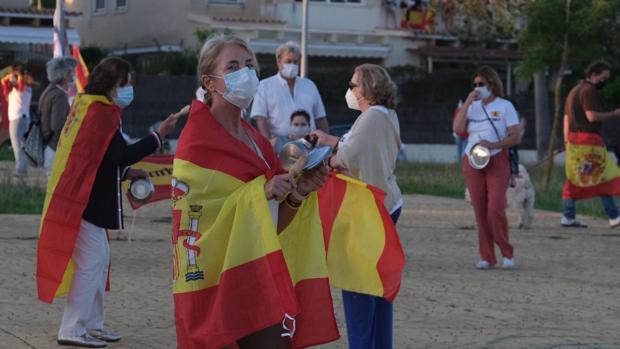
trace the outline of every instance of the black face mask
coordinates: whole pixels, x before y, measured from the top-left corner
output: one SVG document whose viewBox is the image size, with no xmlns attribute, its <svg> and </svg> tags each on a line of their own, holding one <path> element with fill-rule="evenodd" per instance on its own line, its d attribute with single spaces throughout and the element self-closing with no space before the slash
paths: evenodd
<svg viewBox="0 0 620 349">
<path fill-rule="evenodd" d="M 604 88 L 608 81 L 606 80 L 602 80 L 594 84 L 595 88 L 598 90 L 600 90 Z"/>
</svg>

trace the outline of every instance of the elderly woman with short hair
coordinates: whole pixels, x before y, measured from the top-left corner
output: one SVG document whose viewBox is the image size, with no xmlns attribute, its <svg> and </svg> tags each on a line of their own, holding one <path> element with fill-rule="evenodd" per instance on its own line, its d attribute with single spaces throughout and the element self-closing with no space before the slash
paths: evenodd
<svg viewBox="0 0 620 349">
<path fill-rule="evenodd" d="M 44 166 L 47 176 L 49 177 L 58 141 L 63 127 L 70 109 L 69 100 L 69 90 L 74 83 L 75 79 L 74 73 L 77 62 L 74 58 L 68 57 L 56 57 L 46 63 L 47 78 L 50 82 L 42 94 L 39 99 L 39 111 L 43 138 L 46 146 L 44 153 Z"/>
<path fill-rule="evenodd" d="M 397 156 L 401 146 L 399 122 L 395 110 L 396 106 L 397 88 L 385 69 L 380 66 L 372 64 L 364 64 L 356 67 L 345 96 L 348 107 L 362 112 L 357 118 L 350 131 L 340 139 L 318 130 L 313 132 L 318 138 L 320 143 L 334 147 L 336 152 L 330 160 L 330 166 L 346 173 L 357 179 L 377 187 L 386 192 L 384 204 L 395 224 L 400 214 L 402 205 L 402 197 L 394 175 Z M 343 298 L 350 349 L 392 349 L 392 323 L 393 305 L 383 298 L 343 290 Z"/>
</svg>

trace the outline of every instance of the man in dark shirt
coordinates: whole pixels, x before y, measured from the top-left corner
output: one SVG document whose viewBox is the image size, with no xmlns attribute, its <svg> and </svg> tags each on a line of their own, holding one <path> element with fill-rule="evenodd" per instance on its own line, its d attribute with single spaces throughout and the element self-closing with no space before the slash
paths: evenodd
<svg viewBox="0 0 620 349">
<path fill-rule="evenodd" d="M 582 81 L 570 91 L 565 104 L 564 127 L 564 139 L 567 143 L 572 135 L 583 134 L 595 134 L 602 140 L 601 131 L 602 121 L 615 117 L 620 117 L 620 108 L 610 112 L 602 112 L 598 100 L 598 90 L 602 89 L 609 79 L 610 75 L 610 65 L 603 61 L 596 61 L 589 66 L 586 71 L 586 79 Z M 585 223 L 575 218 L 575 198 L 566 196 L 566 189 L 563 195 L 564 214 L 561 220 L 561 225 L 567 227 L 588 227 Z M 612 195 L 601 195 L 600 197 L 605 210 L 609 217 L 609 223 L 612 228 L 620 225 L 620 215 Z M 580 169 L 572 168 L 567 160 L 566 166 L 567 173 L 575 173 Z"/>
</svg>

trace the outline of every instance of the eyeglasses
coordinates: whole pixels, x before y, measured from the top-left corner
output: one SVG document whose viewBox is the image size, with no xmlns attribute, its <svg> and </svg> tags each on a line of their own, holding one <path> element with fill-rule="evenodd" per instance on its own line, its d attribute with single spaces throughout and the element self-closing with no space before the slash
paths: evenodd
<svg viewBox="0 0 620 349">
<path fill-rule="evenodd" d="M 482 82 L 477 82 L 472 83 L 472 88 L 481 87 L 487 86 L 486 85 L 486 84 Z"/>
<path fill-rule="evenodd" d="M 351 81 L 348 82 L 348 86 L 350 89 L 354 89 L 355 87 L 359 87 L 359 86 Z"/>
</svg>

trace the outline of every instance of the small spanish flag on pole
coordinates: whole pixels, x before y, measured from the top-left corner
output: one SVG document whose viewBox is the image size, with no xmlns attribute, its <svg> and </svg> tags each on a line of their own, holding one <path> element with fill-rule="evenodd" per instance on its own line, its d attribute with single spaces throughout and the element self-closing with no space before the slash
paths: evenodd
<svg viewBox="0 0 620 349">
<path fill-rule="evenodd" d="M 87 85 L 89 73 L 88 69 L 81 55 L 79 50 L 78 45 L 72 45 L 72 55 L 74 59 L 78 62 L 75 73 L 76 75 L 76 86 L 78 93 L 82 93 Z"/>
</svg>

